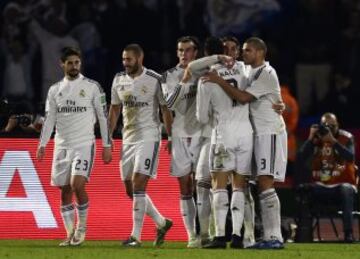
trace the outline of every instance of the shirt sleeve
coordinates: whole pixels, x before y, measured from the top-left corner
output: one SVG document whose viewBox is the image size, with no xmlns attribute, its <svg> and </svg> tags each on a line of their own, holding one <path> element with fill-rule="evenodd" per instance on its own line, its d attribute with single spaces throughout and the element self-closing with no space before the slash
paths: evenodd
<svg viewBox="0 0 360 259">
<path fill-rule="evenodd" d="M 199 76 L 203 74 L 213 65 L 219 62 L 218 59 L 218 55 L 211 55 L 213 56 L 209 56 L 198 59 L 193 61 L 188 64 L 190 70 L 194 75 L 198 75 Z"/>
<path fill-rule="evenodd" d="M 156 88 L 157 90 L 156 89 L 157 93 L 156 91 L 157 98 L 159 102 L 160 106 L 167 105 L 167 102 L 166 102 L 162 88 L 162 85 L 160 81 L 158 81 L 157 84 Z"/>
<path fill-rule="evenodd" d="M 198 86 L 198 90 L 196 98 L 196 117 L 199 122 L 203 124 L 207 124 L 209 121 L 209 112 L 210 100 L 211 96 L 208 90 L 211 87 L 206 85 L 210 83 L 203 83 L 199 81 Z"/>
<path fill-rule="evenodd" d="M 116 76 L 115 76 L 112 83 L 111 94 L 111 104 L 113 105 L 117 105 L 121 104 L 121 101 L 116 90 L 116 82 L 118 77 Z"/>
<path fill-rule="evenodd" d="M 56 120 L 57 108 L 56 110 L 57 107 L 53 92 L 52 93 L 52 88 L 50 88 L 47 98 L 46 102 L 45 111 L 45 116 L 44 121 L 41 132 L 40 139 L 40 147 L 45 147 L 47 144 L 50 138 L 54 128 Z"/>
<path fill-rule="evenodd" d="M 164 94 L 164 95 L 168 109 L 173 110 L 179 108 L 179 102 L 184 94 L 185 92 L 185 88 L 187 84 L 183 84 L 178 81 L 178 79 L 173 78 L 172 74 L 166 73 L 168 74 L 163 75 L 161 87 Z"/>
<path fill-rule="evenodd" d="M 107 111 L 106 96 L 101 87 L 99 86 L 100 87 L 96 87 L 94 97 L 93 103 L 100 127 L 100 130 L 102 139 L 103 147 L 110 147 L 111 143 L 109 129 L 107 115 Z"/>
</svg>

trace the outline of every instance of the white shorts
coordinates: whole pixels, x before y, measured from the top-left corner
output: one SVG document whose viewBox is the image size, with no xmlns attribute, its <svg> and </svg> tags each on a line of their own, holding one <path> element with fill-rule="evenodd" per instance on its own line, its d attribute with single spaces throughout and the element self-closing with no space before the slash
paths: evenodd
<svg viewBox="0 0 360 259">
<path fill-rule="evenodd" d="M 211 183 L 211 178 L 209 166 L 209 162 L 210 142 L 210 138 L 204 138 L 203 144 L 202 144 L 201 148 L 195 173 L 195 179 L 199 182 L 204 182 Z"/>
<path fill-rule="evenodd" d="M 284 181 L 285 177 L 287 161 L 287 133 L 286 132 L 279 134 L 272 134 L 255 136 L 254 145 L 254 152 L 256 168 L 256 176 L 263 175 L 269 175 L 273 176 L 275 181 L 282 182 Z"/>
<path fill-rule="evenodd" d="M 170 175 L 177 177 L 181 177 L 187 175 L 192 172 L 195 172 L 200 154 L 201 148 L 206 138 L 200 137 L 174 137 L 172 140 L 172 153 Z"/>
<path fill-rule="evenodd" d="M 210 172 L 226 172 L 233 171 L 241 175 L 251 175 L 251 171 L 253 148 L 253 135 L 236 138 L 238 139 L 234 138 L 234 144 L 230 147 L 225 147 L 224 144 L 211 144 L 210 157 Z"/>
<path fill-rule="evenodd" d="M 69 185 L 70 183 L 71 176 L 77 175 L 84 176 L 89 182 L 89 179 L 93 164 L 95 152 L 95 146 L 94 144 L 90 146 L 85 146 L 73 149 L 54 148 L 53 158 L 51 178 L 51 186 L 62 186 Z"/>
<path fill-rule="evenodd" d="M 120 163 L 121 178 L 123 181 L 127 180 L 131 180 L 134 173 L 139 173 L 150 176 L 152 178 L 156 178 L 160 145 L 159 141 L 153 141 L 149 142 L 144 142 L 133 144 L 122 144 L 122 151 Z"/>
</svg>

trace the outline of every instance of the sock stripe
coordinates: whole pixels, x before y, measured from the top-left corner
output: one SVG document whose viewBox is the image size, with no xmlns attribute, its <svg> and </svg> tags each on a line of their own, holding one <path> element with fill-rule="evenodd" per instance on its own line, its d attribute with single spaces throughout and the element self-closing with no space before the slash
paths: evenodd
<svg viewBox="0 0 360 259">
<path fill-rule="evenodd" d="M 63 212 L 70 211 L 75 209 L 75 206 L 72 204 L 67 205 L 61 206 L 61 212 Z"/>
<path fill-rule="evenodd" d="M 181 200 L 190 200 L 194 197 L 192 195 L 181 195 Z"/>
<path fill-rule="evenodd" d="M 86 210 L 89 206 L 89 202 L 88 202 L 84 204 L 76 204 L 76 208 L 79 210 Z"/>
<path fill-rule="evenodd" d="M 197 186 L 200 187 L 207 189 L 211 189 L 211 183 L 205 182 L 199 182 L 198 181 Z"/>
</svg>

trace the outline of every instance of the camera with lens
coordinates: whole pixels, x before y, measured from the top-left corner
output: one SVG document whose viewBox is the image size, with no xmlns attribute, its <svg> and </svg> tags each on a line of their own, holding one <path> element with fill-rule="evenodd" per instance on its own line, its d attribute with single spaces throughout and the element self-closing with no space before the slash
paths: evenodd
<svg viewBox="0 0 360 259">
<path fill-rule="evenodd" d="M 32 122 L 32 120 L 31 115 L 15 115 L 15 117 L 14 117 L 16 120 L 19 126 L 20 125 L 22 126 L 25 127 L 29 126 Z"/>
<path fill-rule="evenodd" d="M 329 125 L 325 124 L 321 124 L 318 126 L 318 130 L 317 133 L 320 134 L 318 135 L 322 137 L 326 135 L 331 131 L 331 127 Z"/>
</svg>

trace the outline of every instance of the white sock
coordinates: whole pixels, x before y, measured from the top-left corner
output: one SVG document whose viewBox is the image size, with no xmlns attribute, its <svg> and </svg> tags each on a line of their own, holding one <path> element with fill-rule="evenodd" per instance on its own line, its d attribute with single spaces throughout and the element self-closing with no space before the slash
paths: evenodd
<svg viewBox="0 0 360 259">
<path fill-rule="evenodd" d="M 86 230 L 87 221 L 87 217 L 88 213 L 89 202 L 88 202 L 84 204 L 76 204 L 77 212 L 77 228 L 80 229 Z"/>
<path fill-rule="evenodd" d="M 244 216 L 244 236 L 243 243 L 245 246 L 251 245 L 255 243 L 255 236 L 254 232 L 255 224 L 255 216 L 254 201 L 250 191 L 250 188 L 247 188 L 245 194 Z"/>
<path fill-rule="evenodd" d="M 72 234 L 74 230 L 75 218 L 75 208 L 73 204 L 69 204 L 65 205 L 62 205 L 61 208 L 61 214 L 63 221 L 64 226 L 67 233 L 67 237 L 70 237 Z"/>
<path fill-rule="evenodd" d="M 234 189 L 232 194 L 231 203 L 231 207 L 232 223 L 232 227 L 233 229 L 232 234 L 239 236 L 241 236 L 241 229 L 243 224 L 244 214 L 244 193 L 242 189 Z"/>
<path fill-rule="evenodd" d="M 208 237 L 209 235 L 209 230 L 210 218 L 211 211 L 210 190 L 210 186 L 206 186 L 202 185 L 200 187 L 200 183 L 198 183 L 197 188 L 197 205 L 198 215 L 200 227 L 200 235 L 203 237 Z"/>
<path fill-rule="evenodd" d="M 146 208 L 147 199 L 146 198 L 145 192 L 139 191 L 138 192 L 134 192 L 133 197 L 133 227 L 132 231 L 131 236 L 135 237 L 136 239 L 140 241 L 141 239 L 141 233 L 145 214 Z"/>
<path fill-rule="evenodd" d="M 274 188 L 272 188 L 264 191 L 259 195 L 260 201 L 262 221 L 263 225 L 264 235 L 264 240 L 269 240 L 276 239 L 283 242 L 281 231 L 281 219 L 280 202 Z"/>
<path fill-rule="evenodd" d="M 146 195 L 146 209 L 145 213 L 153 219 L 156 224 L 158 228 L 163 227 L 165 224 L 165 219 L 159 212 L 153 203 L 149 195 Z"/>
<path fill-rule="evenodd" d="M 186 228 L 189 240 L 194 237 L 196 236 L 195 221 L 196 213 L 196 209 L 194 200 L 192 195 L 186 196 L 185 195 L 181 195 L 180 205 L 181 213 L 185 227 Z"/>
<path fill-rule="evenodd" d="M 214 209 L 215 229 L 215 233 L 216 237 L 225 236 L 225 231 L 226 217 L 228 212 L 229 204 L 228 195 L 228 191 L 225 189 L 218 189 L 214 191 L 213 192 L 213 205 Z"/>
</svg>

